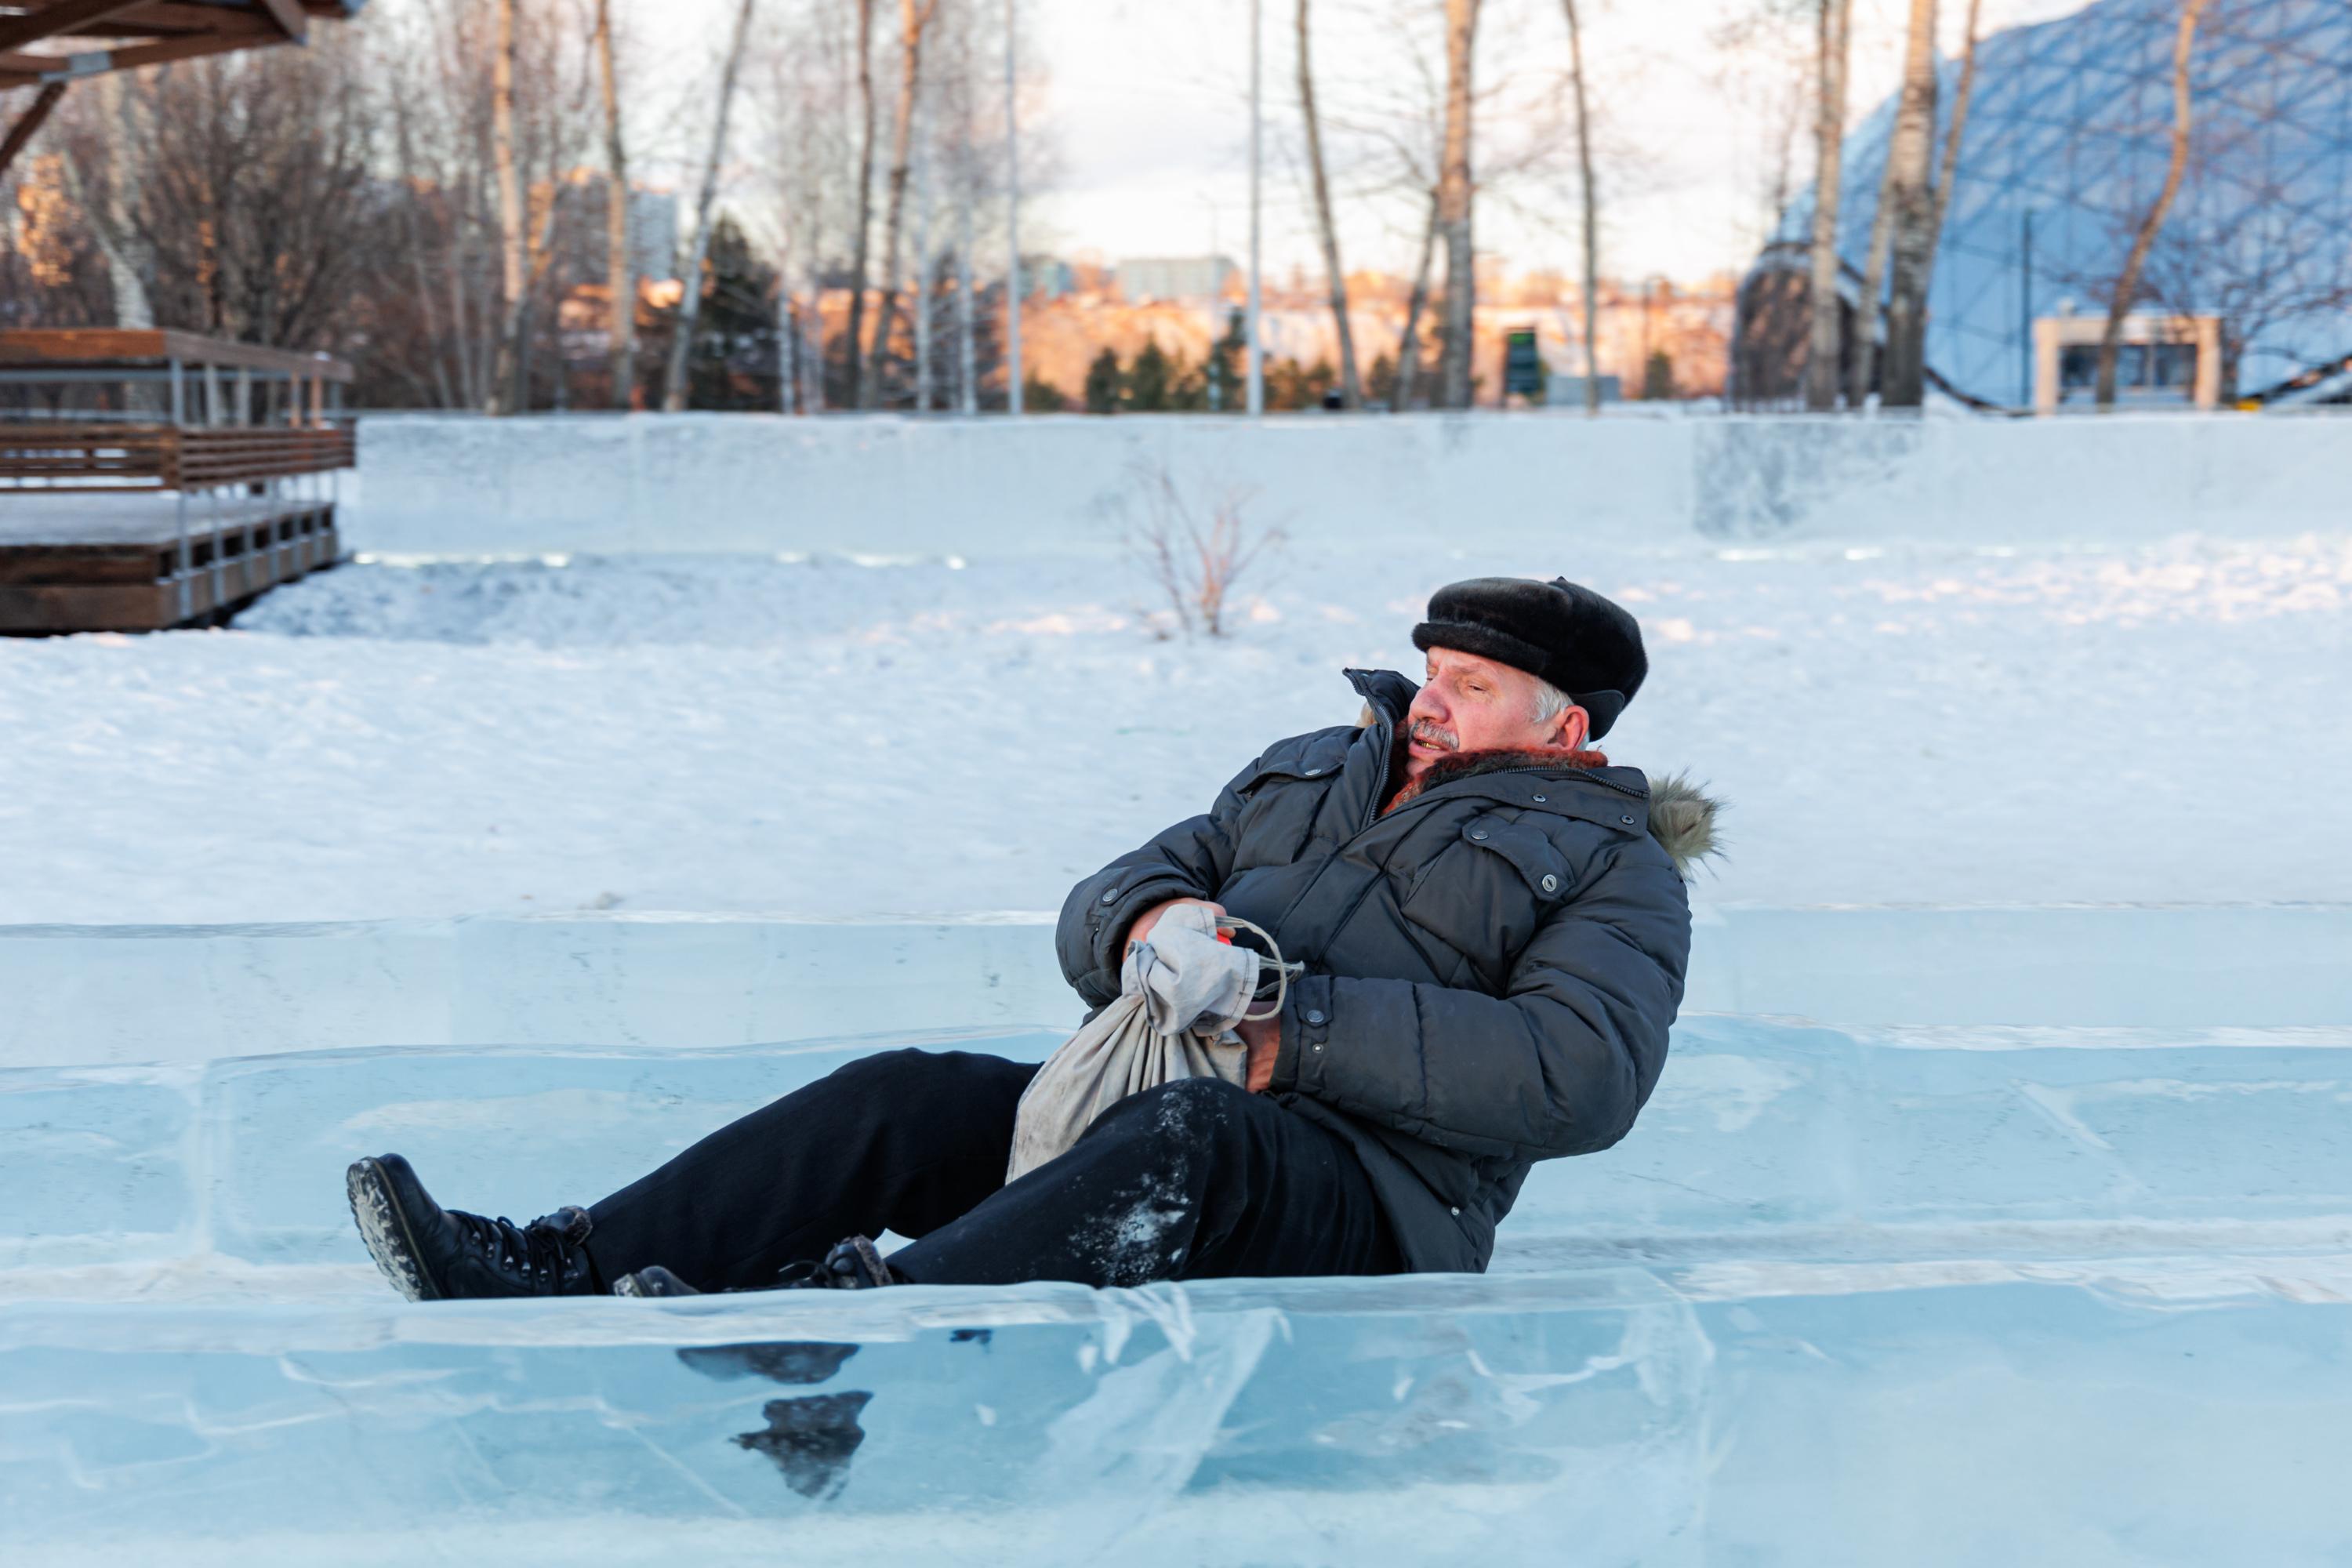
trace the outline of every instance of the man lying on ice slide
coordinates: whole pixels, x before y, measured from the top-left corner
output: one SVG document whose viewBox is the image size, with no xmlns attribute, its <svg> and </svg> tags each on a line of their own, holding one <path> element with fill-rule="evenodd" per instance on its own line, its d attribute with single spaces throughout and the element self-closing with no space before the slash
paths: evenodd
<svg viewBox="0 0 2352 1568">
<path fill-rule="evenodd" d="M 1106 1287 L 1209 1277 L 1481 1270 L 1532 1162 L 1606 1149 L 1625 1135 L 1657 1080 L 1684 985 L 1690 923 L 1682 871 L 1712 847 L 1715 805 L 1677 780 L 1656 784 L 1591 750 L 1642 685 L 1647 665 L 1634 618 L 1601 595 L 1569 582 L 1484 578 L 1442 588 L 1412 640 L 1428 657 L 1423 686 L 1393 672 L 1349 672 L 1366 706 L 1361 721 L 1277 742 L 1227 784 L 1207 814 L 1179 823 L 1072 889 L 1055 933 L 1063 971 L 1090 1008 L 1118 997 L 1123 954 L 1173 905 L 1196 900 L 1256 924 L 1303 970 L 1276 1016 L 1237 1026 L 1247 1048 L 1246 1085 L 1188 1077 L 1120 1099 L 1060 1155 L 1006 1184 L 1017 1104 L 1038 1068 L 985 1055 L 903 1050 L 866 1057 L 720 1130 L 591 1208 L 565 1207 L 526 1226 L 439 1207 L 399 1155 L 359 1160 L 347 1177 L 355 1219 L 381 1270 L 410 1299 L 1069 1280 Z M 887 1231 L 915 1239 L 886 1259 L 867 1238 Z"/>
</svg>

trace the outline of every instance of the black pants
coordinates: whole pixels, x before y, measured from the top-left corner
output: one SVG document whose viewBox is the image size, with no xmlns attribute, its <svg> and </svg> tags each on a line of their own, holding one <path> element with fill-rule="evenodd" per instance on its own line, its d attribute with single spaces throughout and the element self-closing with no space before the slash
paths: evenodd
<svg viewBox="0 0 2352 1568">
<path fill-rule="evenodd" d="M 818 1258 L 843 1237 L 893 1232 L 916 1239 L 890 1262 L 916 1283 L 1007 1283 L 1052 1279 L 1101 1286 L 1221 1276 L 1373 1274 L 1401 1271 L 1402 1263 L 1361 1163 L 1339 1136 L 1266 1099 L 1211 1079 L 1181 1081 L 1131 1097 L 1105 1114 L 1061 1157 L 1005 1185 L 1017 1100 L 1037 1068 L 983 1055 L 903 1050 L 861 1058 L 709 1136 L 644 1178 L 594 1205 L 587 1250 L 604 1281 L 658 1263 L 702 1290 L 763 1288 L 786 1263 Z"/>
</svg>

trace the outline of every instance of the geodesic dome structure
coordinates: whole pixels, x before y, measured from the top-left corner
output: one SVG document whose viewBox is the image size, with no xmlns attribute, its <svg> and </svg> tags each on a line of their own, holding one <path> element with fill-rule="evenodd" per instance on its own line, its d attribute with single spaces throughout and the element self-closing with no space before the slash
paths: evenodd
<svg viewBox="0 0 2352 1568">
<path fill-rule="evenodd" d="M 2032 319 L 2072 312 L 2104 314 L 2136 228 L 2165 181 L 2173 125 L 2172 62 L 2179 0 L 2100 0 L 2069 17 L 1990 35 L 1979 43 L 1973 92 L 1929 291 L 1927 360 L 1937 379 L 1961 397 L 2014 408 L 2030 403 Z M 2223 395 L 2277 400 L 2341 392 L 2352 347 L 2352 4 L 2346 0 L 2212 0 L 2198 31 L 2191 64 L 2192 133 L 2183 184 L 2147 262 L 2137 309 L 2221 317 Z M 1778 319 L 1802 299 L 1813 202 L 1810 190 L 1791 204 L 1744 288 L 1740 331 L 1748 347 L 1745 395 L 1770 399 L 1796 379 L 1775 355 L 1803 353 L 1803 335 Z M 1847 300 L 1856 300 L 1896 106 L 1890 97 L 1847 139 L 1838 228 Z M 1940 68 L 1936 156 L 1940 159 L 1959 72 L 1956 60 Z"/>
</svg>

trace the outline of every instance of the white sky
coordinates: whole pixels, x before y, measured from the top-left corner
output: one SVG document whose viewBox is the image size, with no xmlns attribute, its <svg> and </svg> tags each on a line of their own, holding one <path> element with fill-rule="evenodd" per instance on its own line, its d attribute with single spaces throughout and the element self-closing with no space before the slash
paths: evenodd
<svg viewBox="0 0 2352 1568">
<path fill-rule="evenodd" d="M 1042 126 L 1059 149 L 1060 178 L 1024 216 L 1037 247 L 1104 258 L 1222 251 L 1244 260 L 1247 235 L 1247 0 L 1018 0 L 1050 76 Z M 1589 70 L 1605 137 L 1598 183 L 1603 194 L 1602 270 L 1624 278 L 1656 273 L 1687 279 L 1745 264 L 1760 238 L 1778 152 L 1770 126 L 1797 71 L 1783 50 L 1811 47 L 1808 19 L 1745 47 L 1727 41 L 1725 28 L 1763 10 L 1811 12 L 1810 0 L 1583 0 Z M 1373 130 L 1407 124 L 1400 110 L 1415 91 L 1414 36 L 1437 68 L 1442 0 L 1314 0 L 1316 67 L 1349 268 L 1409 271 L 1418 237 L 1418 209 L 1388 182 Z M 1265 257 L 1271 276 L 1318 268 L 1303 179 L 1293 48 L 1296 0 L 1264 0 L 1266 153 Z M 1510 101 L 1487 112 L 1479 140 L 1490 152 L 1520 136 L 1556 96 L 1568 58 L 1559 0 L 1485 0 L 1480 85 L 1501 82 Z M 1477 243 L 1516 270 L 1575 265 L 1575 184 L 1562 175 L 1520 180 L 1506 199 L 1481 204 Z M 1908 0 L 1856 0 L 1851 120 L 1859 120 L 1895 84 Z M 2070 13 L 2085 0 L 1981 0 L 1982 33 Z M 622 0 L 674 19 L 706 19 L 705 37 L 722 35 L 732 0 Z M 707 68 L 708 47 L 681 51 L 664 70 L 681 85 Z M 1964 29 L 1965 0 L 1942 0 L 1943 47 L 1956 51 Z M 1811 165 L 1810 123 L 1800 122 L 1791 171 L 1801 184 Z"/>
</svg>

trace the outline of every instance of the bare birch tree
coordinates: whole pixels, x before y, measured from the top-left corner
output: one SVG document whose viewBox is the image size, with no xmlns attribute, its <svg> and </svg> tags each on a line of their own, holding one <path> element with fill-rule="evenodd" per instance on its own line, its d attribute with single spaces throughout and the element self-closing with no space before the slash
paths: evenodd
<svg viewBox="0 0 2352 1568">
<path fill-rule="evenodd" d="M 1562 0 L 1570 42 L 1581 202 L 1582 271 L 1580 287 L 1585 360 L 1583 403 L 1588 417 L 1601 412 L 1601 391 L 1596 355 L 1599 278 L 1598 253 L 1599 218 L 1591 129 L 1580 20 L 1576 0 Z"/>
<path fill-rule="evenodd" d="M 971 90 L 973 68 L 971 28 L 964 28 L 961 90 L 954 96 L 956 130 L 952 144 L 952 164 L 957 181 L 957 300 L 956 321 L 959 411 L 970 418 L 980 413 L 976 333 L 978 316 L 974 296 L 975 214 L 979 165 L 974 146 Z"/>
<path fill-rule="evenodd" d="M 607 180 L 607 279 L 610 294 L 611 406 L 623 411 L 633 406 L 635 388 L 636 284 L 633 270 L 629 230 L 630 191 L 626 153 L 621 117 L 609 0 L 596 0 L 594 41 L 603 104 Z"/>
<path fill-rule="evenodd" d="M 871 41 L 875 0 L 856 0 L 856 67 L 861 125 L 856 182 L 856 215 L 853 226 L 851 277 L 847 331 L 847 403 L 854 409 L 871 405 L 863 384 L 865 298 L 867 285 L 876 110 L 872 71 Z"/>
<path fill-rule="evenodd" d="M 1886 260 L 1891 240 L 1892 205 L 1883 179 L 1858 297 L 1855 351 L 1850 363 L 1849 404 L 1858 410 L 1865 405 L 1877 374 L 1884 331 L 1884 298 Z"/>
<path fill-rule="evenodd" d="M 1981 0 L 1969 0 L 1965 25 L 1964 44 L 1936 188 L 1927 279 L 1922 283 L 1923 292 L 1932 281 L 1933 269 L 1958 169 L 1958 160 L 1972 99 Z"/>
<path fill-rule="evenodd" d="M 1348 294 L 1332 205 L 1319 117 L 1317 110 L 1310 52 L 1310 0 L 1297 0 L 1296 14 L 1297 68 L 1310 177 L 1328 294 L 1340 354 L 1340 393 L 1344 405 L 1352 411 L 1362 405 L 1362 390 L 1349 310 Z"/>
<path fill-rule="evenodd" d="M 755 0 L 740 0 L 721 73 L 711 142 L 697 198 L 692 241 L 682 274 L 683 289 L 671 349 L 664 406 L 667 412 L 681 412 L 688 406 L 690 358 L 703 289 L 702 273 L 709 248 L 713 205 L 726 150 L 730 113 Z"/>
<path fill-rule="evenodd" d="M 1888 155 L 1891 167 L 1887 192 L 1892 203 L 1890 265 L 1882 407 L 1917 407 L 1924 402 L 1926 288 L 1934 244 L 1935 194 L 1931 183 L 1937 90 L 1935 54 L 1937 0 L 1911 0 L 1902 85 Z"/>
<path fill-rule="evenodd" d="M 520 340 L 527 295 L 527 220 L 516 150 L 516 73 L 517 40 L 516 0 L 497 0 L 497 33 L 493 58 L 493 146 L 498 190 L 501 264 L 500 321 L 486 411 L 494 416 L 517 413 L 521 400 Z"/>
<path fill-rule="evenodd" d="M 1457 411 L 1471 406 L 1475 293 L 1471 157 L 1473 58 L 1480 0 L 1446 0 L 1446 88 L 1444 145 L 1438 189 L 1439 219 L 1446 245 L 1445 342 L 1441 361 L 1441 402 Z"/>
<path fill-rule="evenodd" d="M 1420 326 L 1427 306 L 1435 250 L 1440 226 L 1440 202 L 1433 192 L 1429 201 L 1428 216 L 1422 232 L 1415 271 L 1399 344 L 1394 384 L 1390 399 L 1392 411 L 1405 411 L 1412 407 L 1421 376 Z"/>
<path fill-rule="evenodd" d="M 911 290 L 910 316 L 913 329 L 914 407 L 918 415 L 929 412 L 933 405 L 933 332 L 935 322 L 936 252 L 933 241 L 936 155 L 928 144 L 921 152 L 916 179 L 915 265 Z"/>
<path fill-rule="evenodd" d="M 2208 0 L 2182 0 L 2173 54 L 2172 80 L 2174 118 L 2167 174 L 2158 195 L 2139 225 L 2111 296 L 2098 358 L 2095 402 L 2100 410 L 2111 409 L 2116 399 L 2117 354 L 2123 322 L 2137 296 L 2146 261 L 2181 184 L 2189 153 L 2192 125 L 2191 66 L 2196 33 Z"/>
<path fill-rule="evenodd" d="M 892 158 L 887 179 L 882 287 L 879 295 L 866 396 L 868 406 L 877 406 L 884 395 L 884 377 L 898 307 L 899 254 L 905 201 L 909 176 L 913 129 L 920 84 L 920 60 L 924 34 L 936 12 L 938 0 L 900 0 L 899 87 L 894 105 Z"/>
<path fill-rule="evenodd" d="M 133 195 L 142 182 L 142 164 L 152 145 L 152 126 L 145 134 L 132 121 L 142 94 L 118 73 L 108 73 L 94 85 L 99 100 L 96 131 L 100 153 L 94 179 L 84 173 L 89 160 L 68 156 L 63 166 L 66 181 L 105 260 L 108 282 L 113 297 L 117 327 L 149 329 L 156 323 L 149 286 L 154 264 L 130 214 Z"/>
<path fill-rule="evenodd" d="M 1837 406 L 1841 377 L 1841 332 L 1838 238 L 1852 0 L 1819 0 L 1818 36 L 1817 173 L 1811 226 L 1810 262 L 1810 331 L 1805 377 L 1805 405 L 1812 412 L 1831 412 Z"/>
</svg>

